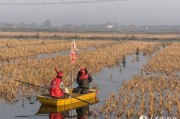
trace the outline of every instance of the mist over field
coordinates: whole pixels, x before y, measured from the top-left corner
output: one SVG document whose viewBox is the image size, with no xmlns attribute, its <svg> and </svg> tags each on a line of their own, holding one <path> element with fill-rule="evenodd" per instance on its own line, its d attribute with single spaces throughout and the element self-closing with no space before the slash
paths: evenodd
<svg viewBox="0 0 180 119">
<path fill-rule="evenodd" d="M 115 22 L 121 25 L 180 25 L 180 0 L 123 0 L 99 2 L 91 2 L 94 0 L 87 0 L 90 1 L 86 3 L 68 4 L 65 3 L 69 2 L 77 2 L 81 0 L 71 0 L 67 1 L 63 0 L 33 0 L 29 1 L 19 0 L 12 0 L 14 1 L 6 0 L 0 0 L 1 5 L 0 6 L 0 22 L 16 23 L 20 24 L 21 23 L 30 23 L 43 24 L 44 21 L 49 20 L 52 22 L 52 25 L 76 24 L 80 25 L 83 24 L 102 24 L 108 22 Z M 2 5 L 2 3 L 32 3 L 35 5 Z M 54 3 L 58 2 L 63 4 L 44 4 L 36 5 L 36 3 Z"/>
</svg>

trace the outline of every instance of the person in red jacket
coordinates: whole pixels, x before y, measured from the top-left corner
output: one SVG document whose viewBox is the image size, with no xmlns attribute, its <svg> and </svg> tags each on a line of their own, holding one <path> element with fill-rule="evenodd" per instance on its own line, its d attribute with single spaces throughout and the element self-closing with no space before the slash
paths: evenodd
<svg viewBox="0 0 180 119">
<path fill-rule="evenodd" d="M 53 79 L 50 84 L 50 93 L 49 91 L 50 96 L 57 98 L 65 98 L 65 96 L 64 89 L 65 89 L 62 79 L 63 74 L 62 71 L 56 68 L 55 69 L 55 70 L 57 74 L 56 78 Z"/>
<path fill-rule="evenodd" d="M 89 75 L 86 67 L 83 68 L 82 67 L 78 73 L 77 78 L 76 80 L 79 86 L 78 89 L 79 87 L 82 91 L 79 93 L 88 93 L 88 90 L 90 82 L 92 82 L 92 77 Z"/>
</svg>

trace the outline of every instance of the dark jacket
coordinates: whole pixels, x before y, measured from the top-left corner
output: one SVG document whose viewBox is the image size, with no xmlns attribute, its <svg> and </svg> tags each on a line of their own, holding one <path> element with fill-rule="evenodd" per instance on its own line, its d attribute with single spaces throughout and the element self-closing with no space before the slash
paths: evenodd
<svg viewBox="0 0 180 119">
<path fill-rule="evenodd" d="M 79 87 L 88 88 L 89 88 L 89 83 L 92 82 L 92 78 L 89 74 L 88 75 L 86 70 L 86 78 L 88 79 L 82 79 L 83 76 L 81 76 L 81 72 L 79 70 L 77 77 L 77 79 L 76 80 L 79 86 Z"/>
</svg>

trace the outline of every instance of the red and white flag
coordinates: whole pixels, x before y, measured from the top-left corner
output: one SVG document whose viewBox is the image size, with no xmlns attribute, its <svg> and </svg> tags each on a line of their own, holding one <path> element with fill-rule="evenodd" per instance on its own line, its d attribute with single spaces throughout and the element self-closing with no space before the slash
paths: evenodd
<svg viewBox="0 0 180 119">
<path fill-rule="evenodd" d="M 76 57 L 75 51 L 78 50 L 75 43 L 75 39 L 74 38 L 71 44 L 71 54 L 70 55 L 71 59 L 71 63 L 73 63 L 74 65 Z"/>
</svg>

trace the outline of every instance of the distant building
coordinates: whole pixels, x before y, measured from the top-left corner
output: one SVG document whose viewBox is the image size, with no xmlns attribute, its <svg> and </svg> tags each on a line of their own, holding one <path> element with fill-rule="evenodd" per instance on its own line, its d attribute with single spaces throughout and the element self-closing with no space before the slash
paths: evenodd
<svg viewBox="0 0 180 119">
<path fill-rule="evenodd" d="M 108 30 L 109 29 L 113 29 L 113 25 L 112 24 L 108 24 L 110 25 L 107 25 Z"/>
</svg>

